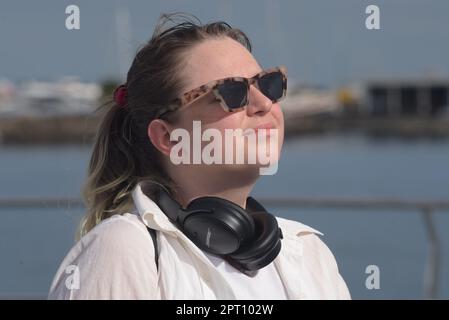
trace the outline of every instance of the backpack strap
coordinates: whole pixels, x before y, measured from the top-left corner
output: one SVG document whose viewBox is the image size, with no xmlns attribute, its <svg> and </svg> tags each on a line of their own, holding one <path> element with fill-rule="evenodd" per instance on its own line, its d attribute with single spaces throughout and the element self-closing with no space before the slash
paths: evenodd
<svg viewBox="0 0 449 320">
<path fill-rule="evenodd" d="M 152 238 L 153 242 L 155 255 L 155 260 L 156 266 L 158 269 L 158 255 L 159 257 L 157 241 L 156 230 L 152 229 L 148 227 L 147 228 Z"/>
</svg>

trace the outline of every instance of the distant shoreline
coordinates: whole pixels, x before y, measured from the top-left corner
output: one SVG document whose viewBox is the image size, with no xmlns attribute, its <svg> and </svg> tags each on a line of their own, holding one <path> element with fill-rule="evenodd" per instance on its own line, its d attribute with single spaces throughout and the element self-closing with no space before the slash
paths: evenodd
<svg viewBox="0 0 449 320">
<path fill-rule="evenodd" d="M 393 118 L 348 118 L 324 115 L 306 118 L 290 116 L 285 116 L 285 139 L 306 135 L 317 135 L 335 133 L 357 133 L 379 138 L 395 137 L 402 138 L 449 138 L 449 119 L 431 118 L 407 118 L 403 117 Z M 100 120 L 99 116 L 81 115 L 79 116 L 60 116 L 41 118 L 30 117 L 0 118 L 0 145 L 50 145 L 66 144 L 91 145 Z"/>
<path fill-rule="evenodd" d="M 353 133 L 365 135 L 374 138 L 390 138 L 413 139 L 421 138 L 432 139 L 449 139 L 449 118 L 415 117 L 339 117 L 324 115 L 309 118 L 291 117 L 285 119 L 285 134 L 286 138 L 308 135 L 331 134 Z"/>
<path fill-rule="evenodd" d="M 80 115 L 78 116 L 64 116 L 44 117 L 40 118 L 34 117 L 30 117 L 0 118 L 0 144 L 9 145 L 13 144 L 18 145 L 30 145 L 67 144 L 91 145 L 100 119 L 96 116 L 86 115 Z"/>
</svg>

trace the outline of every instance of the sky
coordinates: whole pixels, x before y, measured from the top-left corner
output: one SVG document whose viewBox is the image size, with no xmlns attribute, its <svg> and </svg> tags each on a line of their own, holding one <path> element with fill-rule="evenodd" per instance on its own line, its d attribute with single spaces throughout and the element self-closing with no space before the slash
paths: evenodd
<svg viewBox="0 0 449 320">
<path fill-rule="evenodd" d="M 221 20 L 241 29 L 249 36 L 253 45 L 253 54 L 263 68 L 284 64 L 288 68 L 289 78 L 296 82 L 315 86 L 334 87 L 369 79 L 432 76 L 449 77 L 449 0 L 392 0 L 376 1 L 354 0 L 297 0 L 283 1 L 261 0 L 236 1 L 174 0 L 170 1 L 70 0 L 44 0 L 34 1 L 12 0 L 0 0 L 0 79 L 5 78 L 17 82 L 29 80 L 57 80 L 65 76 L 77 76 L 83 81 L 102 81 L 109 78 L 124 79 L 131 59 L 138 48 L 150 38 L 160 14 L 177 11 L 181 11 L 195 15 L 204 23 Z M 368 30 L 365 26 L 366 15 L 365 10 L 372 3 L 380 8 L 380 30 Z M 66 30 L 65 23 L 67 16 L 65 10 L 68 5 L 77 5 L 80 9 L 80 30 Z M 116 14 L 124 9 L 129 13 L 129 27 L 117 33 Z M 119 42 L 126 51 L 119 53 Z"/>
</svg>

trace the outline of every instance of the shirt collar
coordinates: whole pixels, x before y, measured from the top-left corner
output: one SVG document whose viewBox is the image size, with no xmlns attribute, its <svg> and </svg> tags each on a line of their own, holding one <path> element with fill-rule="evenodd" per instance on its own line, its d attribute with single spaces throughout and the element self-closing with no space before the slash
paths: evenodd
<svg viewBox="0 0 449 320">
<path fill-rule="evenodd" d="M 137 212 L 147 226 L 153 229 L 170 233 L 174 235 L 181 231 L 171 222 L 158 205 L 143 192 L 141 187 L 141 183 L 138 183 L 133 190 L 132 195 L 135 207 Z M 321 232 L 311 227 L 296 221 L 284 219 L 285 218 L 276 217 L 280 227 L 282 230 L 284 235 L 287 234 L 299 236 L 303 233 L 314 233 L 323 235 Z"/>
<path fill-rule="evenodd" d="M 284 219 L 285 218 L 276 217 L 279 226 L 284 234 L 289 234 L 294 235 L 299 237 L 301 234 L 308 233 L 313 233 L 321 235 L 324 235 L 321 232 L 307 225 L 301 223 L 297 221 Z"/>
<path fill-rule="evenodd" d="M 176 227 L 168 218 L 154 201 L 147 196 L 142 190 L 140 181 L 135 187 L 132 192 L 132 196 L 136 210 L 139 215 L 143 221 L 148 227 L 156 230 L 163 231 L 170 233 L 175 233 L 179 231 Z"/>
</svg>

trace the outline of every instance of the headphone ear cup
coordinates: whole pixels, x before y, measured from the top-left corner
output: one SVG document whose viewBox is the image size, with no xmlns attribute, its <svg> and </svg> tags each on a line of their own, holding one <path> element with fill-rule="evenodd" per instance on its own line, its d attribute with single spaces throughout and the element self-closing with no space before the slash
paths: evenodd
<svg viewBox="0 0 449 320">
<path fill-rule="evenodd" d="M 172 221 L 176 223 L 184 234 L 201 249 L 221 256 L 237 268 L 249 271 L 261 269 L 274 260 L 281 250 L 281 242 L 282 234 L 275 217 L 269 213 L 254 199 L 248 198 L 247 205 L 248 211 L 228 200 L 212 196 L 196 198 L 184 209 L 162 189 L 158 195 L 156 200 L 161 208 Z"/>
<path fill-rule="evenodd" d="M 274 260 L 281 250 L 281 242 L 282 234 L 275 217 L 271 214 L 264 212 L 256 212 L 251 214 L 255 223 L 257 232 L 253 240 L 248 245 L 244 246 L 236 252 L 229 255 L 229 257 L 245 269 L 248 270 L 256 270 L 264 267 Z"/>
<path fill-rule="evenodd" d="M 186 211 L 190 213 L 185 222 L 184 223 L 184 228 L 194 228 L 196 229 L 203 228 L 208 225 L 203 223 L 197 224 L 202 219 L 212 222 L 215 227 L 215 232 L 219 232 L 223 235 L 227 233 L 235 236 L 238 244 L 233 250 L 227 253 L 227 254 L 235 251 L 254 237 L 256 227 L 253 218 L 243 209 L 239 206 L 225 199 L 209 196 L 195 199 L 187 206 Z M 194 218 L 196 223 L 192 223 Z"/>
</svg>

